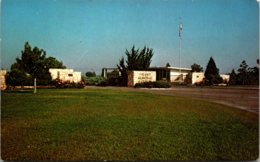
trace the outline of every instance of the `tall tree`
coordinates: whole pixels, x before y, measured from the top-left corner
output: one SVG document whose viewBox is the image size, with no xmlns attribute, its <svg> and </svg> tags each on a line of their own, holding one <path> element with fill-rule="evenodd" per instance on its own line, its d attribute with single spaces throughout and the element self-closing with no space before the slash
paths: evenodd
<svg viewBox="0 0 260 162">
<path fill-rule="evenodd" d="M 211 85 L 221 83 L 223 81 L 219 74 L 219 69 L 218 69 L 214 60 L 211 56 L 210 58 L 206 68 L 205 74 L 206 84 Z"/>
<path fill-rule="evenodd" d="M 38 85 L 45 85 L 50 83 L 51 79 L 50 73 L 49 72 L 49 68 L 67 68 L 63 65 L 64 64 L 53 57 L 46 57 L 46 53 L 43 49 L 39 49 L 38 47 L 31 48 L 30 44 L 27 41 L 24 46 L 24 48 L 21 52 L 21 58 L 17 57 L 15 63 L 11 65 L 11 70 L 10 74 L 12 74 L 12 76 L 18 75 L 22 76 L 29 76 L 33 78 L 37 78 L 37 81 Z M 21 73 L 24 73 L 24 75 L 21 75 Z M 10 84 L 12 85 L 12 81 Z"/>
<path fill-rule="evenodd" d="M 121 74 L 121 79 L 122 85 L 126 86 L 127 84 L 127 71 L 138 70 L 147 70 L 150 66 L 152 59 L 151 61 L 153 54 L 153 49 L 152 49 L 145 47 L 141 50 L 137 49 L 136 50 L 134 45 L 130 51 L 127 50 L 127 48 L 125 52 L 126 56 L 126 61 L 123 56 L 119 61 L 119 63 L 117 66 Z"/>
<path fill-rule="evenodd" d="M 248 66 L 245 60 L 242 61 L 238 70 L 237 80 L 237 84 L 244 85 L 255 85 L 259 84 L 259 59 L 257 59 L 257 66 L 256 66 L 252 68 Z"/>
<path fill-rule="evenodd" d="M 243 60 L 240 65 L 239 69 L 238 70 L 238 79 L 237 77 L 238 84 L 244 85 L 248 85 L 250 80 L 249 79 L 249 71 L 248 66 L 245 60 Z"/>
<path fill-rule="evenodd" d="M 257 66 L 252 67 L 254 68 L 249 68 L 249 72 L 251 77 L 250 76 L 251 80 L 251 84 L 258 85 L 259 83 L 259 59 L 257 59 L 256 62 L 257 62 Z"/>
<path fill-rule="evenodd" d="M 230 74 L 230 78 L 229 83 L 230 85 L 234 85 L 237 84 L 237 75 L 234 69 L 232 69 L 232 72 Z"/>
</svg>

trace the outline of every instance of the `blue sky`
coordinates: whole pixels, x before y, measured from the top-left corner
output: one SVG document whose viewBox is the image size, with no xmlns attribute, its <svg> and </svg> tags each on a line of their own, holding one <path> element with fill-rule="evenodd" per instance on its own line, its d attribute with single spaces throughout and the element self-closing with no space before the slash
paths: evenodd
<svg viewBox="0 0 260 162">
<path fill-rule="evenodd" d="M 134 45 L 138 48 L 142 48 L 146 46 L 154 49 L 154 53 L 151 66 L 165 66 L 168 61 L 173 66 L 179 66 L 179 18 L 182 17 L 183 30 L 182 37 L 181 63 L 183 67 L 189 67 L 194 63 L 200 64 L 205 69 L 211 55 L 213 57 L 221 73 L 231 72 L 233 68 L 237 70 L 242 60 L 246 60 L 249 66 L 256 66 L 256 60 L 259 56 L 259 7 L 256 0 L 2 0 L 1 5 L 1 67 L 9 69 L 11 64 L 14 63 L 16 57 L 20 56 L 25 42 L 28 40 L 32 47 L 36 46 L 45 50 L 48 56 L 52 56 L 62 61 L 67 67 L 76 69 L 84 73 L 93 70 L 100 74 L 102 67 L 115 67 L 121 57 L 125 55 L 125 49 L 129 49 Z"/>
</svg>

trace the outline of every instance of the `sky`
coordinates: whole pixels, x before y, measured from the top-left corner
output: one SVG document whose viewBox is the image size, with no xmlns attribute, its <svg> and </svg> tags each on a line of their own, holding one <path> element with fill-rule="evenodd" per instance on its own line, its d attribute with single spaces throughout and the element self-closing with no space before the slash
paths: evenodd
<svg viewBox="0 0 260 162">
<path fill-rule="evenodd" d="M 84 74 L 88 71 L 94 71 L 100 75 L 102 67 L 116 67 L 122 57 L 125 56 L 125 50 L 130 49 L 134 46 L 141 49 L 145 46 L 153 49 L 154 53 L 152 60 L 151 66 L 165 66 L 168 61 L 171 66 L 179 67 L 179 52 L 181 47 L 181 66 L 189 68 L 194 63 L 201 65 L 205 70 L 210 57 L 213 57 L 221 73 L 229 73 L 233 69 L 237 70 L 244 59 L 250 67 L 256 66 L 256 61 L 259 57 L 259 3 L 255 0 L 1 0 L 1 68 L 9 70 L 16 57 L 21 57 L 21 52 L 27 40 L 33 48 L 36 46 L 45 50 L 48 56 L 52 56 L 63 62 L 66 67 L 80 71 Z M 180 45 L 179 29 L 180 17 L 182 18 L 182 29 L 181 46 Z"/>
</svg>

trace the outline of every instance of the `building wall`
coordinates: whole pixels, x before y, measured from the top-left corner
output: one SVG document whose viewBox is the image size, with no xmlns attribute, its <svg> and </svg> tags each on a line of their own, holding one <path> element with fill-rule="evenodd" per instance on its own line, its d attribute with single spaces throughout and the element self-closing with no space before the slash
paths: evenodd
<svg viewBox="0 0 260 162">
<path fill-rule="evenodd" d="M 167 79 L 167 81 L 172 82 L 184 82 L 185 79 L 187 75 L 191 70 L 190 68 L 186 68 L 172 67 L 152 67 L 148 69 L 155 71 L 156 71 L 157 75 L 157 80 L 162 80 Z"/>
<path fill-rule="evenodd" d="M 204 77 L 204 73 L 202 72 L 193 72 L 192 75 L 192 84 L 199 83 L 203 81 Z"/>
<path fill-rule="evenodd" d="M 205 77 L 203 72 L 193 72 L 192 75 L 192 84 L 198 83 L 202 82 Z M 230 75 L 220 74 L 220 77 L 224 80 L 222 81 L 228 83 L 230 78 Z"/>
<path fill-rule="evenodd" d="M 224 80 L 222 81 L 228 83 L 230 79 L 230 75 L 222 74 L 219 76 Z"/>
<path fill-rule="evenodd" d="M 7 88 L 6 83 L 5 74 L 6 76 L 7 71 L 5 70 L 0 70 L 0 82 L 1 90 L 5 90 Z"/>
<path fill-rule="evenodd" d="M 156 81 L 156 72 L 154 71 L 132 71 L 128 73 L 128 86 L 133 86 L 137 83 L 148 82 L 152 82 Z"/>
<path fill-rule="evenodd" d="M 74 72 L 74 70 L 72 69 L 51 69 L 53 68 L 49 69 L 50 75 L 51 73 L 52 80 L 59 79 L 63 81 L 75 82 L 76 83 L 81 81 L 81 72 Z"/>
<path fill-rule="evenodd" d="M 170 74 L 170 81 L 173 82 L 179 82 L 181 79 L 182 83 L 185 79 L 188 73 L 189 72 L 181 71 L 181 73 L 178 71 L 179 72 L 175 71 L 171 71 Z"/>
</svg>

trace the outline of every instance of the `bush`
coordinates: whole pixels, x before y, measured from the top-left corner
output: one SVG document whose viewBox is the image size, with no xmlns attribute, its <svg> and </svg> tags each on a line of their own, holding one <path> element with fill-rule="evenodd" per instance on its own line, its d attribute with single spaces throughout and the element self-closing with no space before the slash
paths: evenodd
<svg viewBox="0 0 260 162">
<path fill-rule="evenodd" d="M 18 86 L 33 85 L 33 78 L 31 76 L 24 72 L 20 70 L 16 69 L 12 70 L 12 71 L 7 73 L 6 78 L 6 84 L 12 86 Z"/>
<path fill-rule="evenodd" d="M 53 85 L 57 88 L 84 88 L 85 85 L 83 81 L 82 81 L 78 83 L 66 81 L 61 81 L 60 79 L 56 79 L 52 81 L 52 85 Z"/>
<path fill-rule="evenodd" d="M 83 77 L 84 81 L 86 84 L 87 85 L 95 85 L 96 86 L 105 84 L 106 80 L 106 79 L 100 76 L 95 76 L 97 77 Z"/>
<path fill-rule="evenodd" d="M 139 83 L 135 84 L 135 86 L 133 87 L 138 88 L 170 88 L 171 86 L 172 85 L 168 82 L 158 81 L 154 82 L 147 82 Z"/>
</svg>

